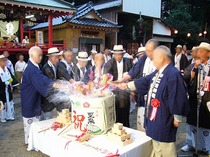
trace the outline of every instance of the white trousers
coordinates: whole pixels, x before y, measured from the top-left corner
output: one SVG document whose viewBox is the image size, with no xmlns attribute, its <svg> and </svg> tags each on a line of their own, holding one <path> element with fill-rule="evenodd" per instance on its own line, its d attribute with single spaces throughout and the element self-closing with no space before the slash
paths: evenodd
<svg viewBox="0 0 210 157">
<path fill-rule="evenodd" d="M 31 124 L 34 122 L 37 122 L 41 120 L 41 116 L 39 116 L 35 117 L 27 118 L 23 117 L 24 130 L 25 144 L 28 144 L 28 141 Z"/>
<path fill-rule="evenodd" d="M 13 100 L 9 101 L 9 98 L 8 87 L 7 85 L 5 90 L 6 96 L 6 103 L 4 103 L 4 108 L 1 112 L 1 118 L 2 120 L 9 119 L 7 120 L 12 119 L 14 118 L 14 104 Z"/>
<path fill-rule="evenodd" d="M 142 131 L 144 131 L 145 133 L 144 122 L 145 108 L 146 107 L 138 107 L 137 114 L 137 130 Z"/>
</svg>

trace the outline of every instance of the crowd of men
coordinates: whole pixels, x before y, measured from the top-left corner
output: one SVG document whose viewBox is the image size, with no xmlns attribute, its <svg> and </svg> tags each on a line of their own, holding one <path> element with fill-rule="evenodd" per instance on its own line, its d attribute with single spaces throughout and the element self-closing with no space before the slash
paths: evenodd
<svg viewBox="0 0 210 157">
<path fill-rule="evenodd" d="M 203 42 L 198 46 L 193 47 L 189 54 L 186 49 L 186 46 L 177 45 L 175 57 L 173 56 L 169 48 L 158 43 L 155 39 L 150 39 L 144 47 L 140 47 L 134 57 L 126 53 L 122 45 L 115 45 L 112 51 L 106 48 L 102 54 L 93 49 L 90 56 L 85 52 L 79 52 L 76 58 L 77 62 L 73 63 L 74 54 L 70 49 L 66 49 L 60 52 L 56 47 L 48 49 L 48 60 L 42 68 L 40 64 L 43 56 L 41 48 L 35 46 L 29 49 L 29 60 L 26 64 L 22 55 L 19 56 L 19 60 L 16 64 L 14 70 L 12 65 L 8 58 L 8 52 L 4 52 L 0 57 L 0 101 L 2 101 L 1 122 L 5 122 L 8 120 L 14 120 L 14 104 L 12 100 L 12 95 L 13 83 L 15 72 L 20 84 L 21 103 L 24 126 L 25 138 L 25 142 L 27 145 L 30 126 L 33 122 L 53 117 L 52 111 L 55 107 L 59 113 L 60 109 L 46 99 L 49 94 L 48 89 L 52 87 L 57 88 L 62 88 L 54 81 L 59 79 L 68 81 L 72 83 L 80 81 L 87 83 L 92 82 L 104 74 L 108 73 L 113 75 L 113 82 L 118 88 L 114 91 L 115 97 L 116 117 L 116 121 L 123 123 L 123 125 L 129 127 L 129 123 L 130 105 L 132 101 L 137 101 L 137 129 L 146 132 L 147 135 L 152 138 L 154 153 L 155 157 L 176 157 L 176 144 L 175 146 L 177 128 L 182 121 L 183 117 L 187 117 L 188 124 L 186 141 L 187 145 L 182 148 L 183 151 L 189 151 L 195 147 L 197 104 L 198 102 L 197 97 L 198 83 L 200 92 L 202 96 L 200 111 L 198 136 L 199 138 L 198 145 L 198 149 L 206 152 L 210 155 L 210 84 L 210 63 L 209 59 L 210 53 L 210 43 Z M 198 77 L 201 78 L 202 83 L 198 82 Z"/>
</svg>

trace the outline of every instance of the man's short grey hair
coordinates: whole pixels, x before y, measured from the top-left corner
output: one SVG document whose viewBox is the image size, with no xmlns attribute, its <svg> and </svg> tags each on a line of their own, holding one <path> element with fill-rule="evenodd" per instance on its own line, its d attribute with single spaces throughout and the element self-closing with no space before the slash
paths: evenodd
<svg viewBox="0 0 210 157">
<path fill-rule="evenodd" d="M 170 49 L 166 46 L 163 45 L 159 46 L 155 49 L 158 50 L 159 53 L 163 54 L 170 59 L 172 58 L 172 55 Z"/>
<path fill-rule="evenodd" d="M 151 43 L 153 43 L 154 47 L 154 49 L 158 47 L 159 45 L 159 41 L 155 39 L 151 39 L 149 40 L 148 40 L 146 44 Z"/>
<path fill-rule="evenodd" d="M 30 48 L 29 51 L 29 57 L 30 57 L 38 51 L 36 50 L 38 50 L 42 51 L 40 47 L 36 46 L 34 46 Z"/>
</svg>

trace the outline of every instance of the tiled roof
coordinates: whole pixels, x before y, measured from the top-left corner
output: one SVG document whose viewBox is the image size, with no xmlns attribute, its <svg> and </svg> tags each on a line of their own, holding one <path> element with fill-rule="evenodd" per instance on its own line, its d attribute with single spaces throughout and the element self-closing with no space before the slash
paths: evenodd
<svg viewBox="0 0 210 157">
<path fill-rule="evenodd" d="M 95 10 L 100 10 L 114 7 L 118 7 L 122 5 L 122 0 L 112 0 L 112 1 L 104 3 L 96 4 L 94 7 Z"/>
<path fill-rule="evenodd" d="M 68 9 L 72 9 L 72 4 L 62 0 L 13 0 L 11 1 L 18 2 L 32 4 L 41 5 L 51 7 L 59 8 Z"/>
<path fill-rule="evenodd" d="M 78 7 L 77 10 L 76 14 L 72 16 L 69 16 L 65 18 L 60 17 L 58 18 L 54 18 L 53 21 L 53 25 L 58 25 L 67 22 L 74 24 L 83 25 L 94 26 L 98 27 L 111 28 L 119 28 L 122 26 L 119 26 L 116 24 L 112 22 L 107 19 L 104 18 L 94 9 L 93 4 L 94 3 L 91 2 L 87 3 Z M 48 27 L 48 22 L 44 22 L 46 23 L 41 23 L 33 27 L 32 29 L 37 29 L 41 28 Z M 96 18 L 89 18 L 86 16 L 90 14 L 90 13 L 94 14 Z"/>
<path fill-rule="evenodd" d="M 40 23 L 35 26 L 31 28 L 33 30 L 43 28 L 48 27 L 48 22 L 43 22 L 45 23 Z M 57 17 L 59 18 L 53 18 L 53 25 L 58 25 L 64 23 L 63 18 L 61 17 Z"/>
</svg>

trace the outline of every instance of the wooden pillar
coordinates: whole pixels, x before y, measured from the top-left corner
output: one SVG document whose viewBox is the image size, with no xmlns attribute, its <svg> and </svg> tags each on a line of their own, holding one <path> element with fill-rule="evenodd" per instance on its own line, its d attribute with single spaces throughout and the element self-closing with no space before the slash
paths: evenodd
<svg viewBox="0 0 210 157">
<path fill-rule="evenodd" d="M 24 21 L 21 17 L 20 22 L 20 41 L 18 42 L 22 43 L 22 41 L 24 38 Z"/>
<path fill-rule="evenodd" d="M 53 41 L 53 24 L 52 20 L 53 22 L 53 17 L 50 13 L 50 15 L 48 15 L 48 43 L 49 47 L 52 47 Z"/>
<path fill-rule="evenodd" d="M 30 42 L 31 39 L 31 31 L 29 27 L 28 33 L 29 35 L 28 36 Z"/>
</svg>

